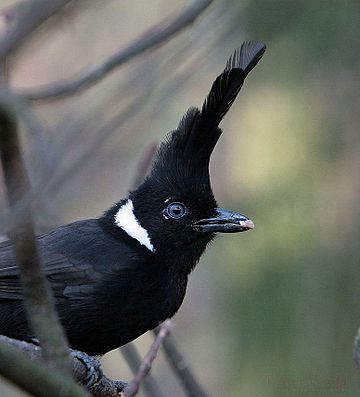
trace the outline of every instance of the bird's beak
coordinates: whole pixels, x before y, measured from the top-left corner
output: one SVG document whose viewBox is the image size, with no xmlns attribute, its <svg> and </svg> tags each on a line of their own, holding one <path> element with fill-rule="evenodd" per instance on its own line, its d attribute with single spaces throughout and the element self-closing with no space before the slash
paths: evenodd
<svg viewBox="0 0 360 397">
<path fill-rule="evenodd" d="M 209 233 L 231 233 L 242 232 L 247 231 L 255 227 L 254 223 L 250 219 L 243 215 L 235 212 L 220 208 L 216 208 L 216 216 L 209 218 L 200 220 L 194 223 L 193 226 L 198 232 Z"/>
</svg>

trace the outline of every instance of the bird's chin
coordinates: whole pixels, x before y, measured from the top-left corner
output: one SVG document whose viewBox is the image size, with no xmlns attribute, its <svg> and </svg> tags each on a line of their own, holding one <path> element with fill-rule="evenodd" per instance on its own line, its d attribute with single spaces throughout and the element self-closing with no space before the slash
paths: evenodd
<svg viewBox="0 0 360 397">
<path fill-rule="evenodd" d="M 202 233 L 235 233 L 244 232 L 249 230 L 254 229 L 255 225 L 249 218 L 242 214 L 220 208 L 216 208 L 216 216 L 210 218 L 202 219 L 194 223 L 193 226 L 196 231 Z"/>
</svg>

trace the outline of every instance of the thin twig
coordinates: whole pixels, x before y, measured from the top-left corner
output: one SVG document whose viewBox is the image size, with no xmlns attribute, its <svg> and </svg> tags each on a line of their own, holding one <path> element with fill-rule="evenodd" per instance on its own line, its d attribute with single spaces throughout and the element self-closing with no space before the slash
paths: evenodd
<svg viewBox="0 0 360 397">
<path fill-rule="evenodd" d="M 360 371 L 360 328 L 359 328 L 356 336 L 354 342 L 354 347 L 353 354 L 354 360 L 358 370 Z"/>
<path fill-rule="evenodd" d="M 168 335 L 172 327 L 172 323 L 170 320 L 166 320 L 161 326 L 159 331 L 147 354 L 146 354 L 137 373 L 133 379 L 125 390 L 125 397 L 133 397 L 138 393 L 141 383 L 150 371 L 153 363 L 162 344 Z"/>
<path fill-rule="evenodd" d="M 72 386 L 63 376 L 51 371 L 41 363 L 42 356 L 40 347 L 30 343 L 13 339 L 0 335 L 0 373 L 4 375 L 14 383 L 33 395 L 41 397 L 63 397 L 82 396 L 87 395 L 84 390 L 72 382 Z M 120 381 L 114 381 L 100 374 L 100 379 L 87 389 L 93 397 L 118 397 L 124 383 Z M 87 369 L 82 361 L 78 359 L 75 353 L 71 355 L 71 365 L 74 378 L 80 384 L 87 384 Z"/>
<path fill-rule="evenodd" d="M 213 0 L 197 0 L 180 14 L 173 18 L 166 17 L 162 22 L 143 33 L 138 38 L 125 48 L 116 53 L 103 62 L 84 71 L 77 76 L 70 80 L 60 82 L 45 86 L 39 89 L 31 91 L 31 90 L 22 92 L 21 95 L 30 100 L 42 100 L 51 98 L 56 99 L 56 98 L 74 94 L 86 89 L 105 77 L 110 72 L 148 50 L 159 46 L 167 41 L 172 37 L 194 22 L 207 7 L 211 4 Z"/>
<path fill-rule="evenodd" d="M 27 0 L 1 11 L 5 15 L 7 22 L 7 28 L 0 41 L 0 59 L 4 58 L 19 47 L 23 42 L 31 36 L 31 33 L 50 17 L 62 9 L 67 4 L 74 0 Z"/>
<path fill-rule="evenodd" d="M 141 365 L 142 359 L 136 347 L 135 343 L 131 342 L 120 348 L 120 351 L 132 372 L 134 376 L 139 369 Z M 156 381 L 152 376 L 150 372 L 143 381 L 143 386 L 145 394 L 150 397 L 162 397 L 159 386 Z"/>
<path fill-rule="evenodd" d="M 30 323 L 43 348 L 44 358 L 48 363 L 53 363 L 55 367 L 65 373 L 70 374 L 69 357 L 66 348 L 66 338 L 55 311 L 49 286 L 41 268 L 34 229 L 31 206 L 27 205 L 22 206 L 21 210 L 14 210 L 30 189 L 30 186 L 22 157 L 15 116 L 15 110 L 0 98 L 0 154 L 7 194 L 10 207 L 10 211 L 13 215 L 14 221 L 9 235 L 14 245 L 16 258 L 20 269 L 21 279 L 23 286 L 25 306 Z"/>
<path fill-rule="evenodd" d="M 163 347 L 166 359 L 181 383 L 185 392 L 188 397 L 208 397 L 208 394 L 204 390 L 197 380 L 184 357 L 177 347 L 175 339 L 171 332 L 163 342 Z M 154 331 L 155 335 L 158 335 L 162 328 L 158 327 Z"/>
</svg>

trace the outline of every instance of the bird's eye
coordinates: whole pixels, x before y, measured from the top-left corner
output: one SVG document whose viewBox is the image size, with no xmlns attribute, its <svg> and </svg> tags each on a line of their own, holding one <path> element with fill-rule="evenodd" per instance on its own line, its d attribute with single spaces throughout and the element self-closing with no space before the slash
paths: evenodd
<svg viewBox="0 0 360 397">
<path fill-rule="evenodd" d="M 166 207 L 164 211 L 165 215 L 174 219 L 179 219 L 184 217 L 188 212 L 187 207 L 183 204 L 179 202 L 173 202 Z"/>
</svg>

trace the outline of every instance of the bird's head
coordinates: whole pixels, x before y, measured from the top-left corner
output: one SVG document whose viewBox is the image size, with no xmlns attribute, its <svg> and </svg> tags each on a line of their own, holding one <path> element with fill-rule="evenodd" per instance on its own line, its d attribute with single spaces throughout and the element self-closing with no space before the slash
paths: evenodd
<svg viewBox="0 0 360 397">
<path fill-rule="evenodd" d="M 168 135 L 160 146 L 150 173 L 143 183 L 134 191 L 130 193 L 128 198 L 115 206 L 111 213 L 114 224 L 153 253 L 161 253 L 170 252 L 173 257 L 191 251 L 196 262 L 204 250 L 208 242 L 218 233 L 244 232 L 255 227 L 254 223 L 244 215 L 219 208 L 212 192 L 209 173 L 209 163 L 212 152 L 222 132 L 218 125 L 234 101 L 242 86 L 246 76 L 261 58 L 266 48 L 262 43 L 245 42 L 228 61 L 222 74 L 217 77 L 201 109 L 190 108 L 180 122 L 177 128 Z"/>
</svg>

